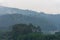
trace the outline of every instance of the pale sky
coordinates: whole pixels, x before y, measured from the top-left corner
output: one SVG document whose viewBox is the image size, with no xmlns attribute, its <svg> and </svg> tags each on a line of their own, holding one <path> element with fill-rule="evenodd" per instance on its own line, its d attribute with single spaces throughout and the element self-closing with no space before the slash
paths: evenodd
<svg viewBox="0 0 60 40">
<path fill-rule="evenodd" d="M 60 0 L 0 0 L 0 6 L 4 6 L 17 8 L 23 9 L 27 9 L 36 11 L 49 13 L 60 13 Z"/>
</svg>

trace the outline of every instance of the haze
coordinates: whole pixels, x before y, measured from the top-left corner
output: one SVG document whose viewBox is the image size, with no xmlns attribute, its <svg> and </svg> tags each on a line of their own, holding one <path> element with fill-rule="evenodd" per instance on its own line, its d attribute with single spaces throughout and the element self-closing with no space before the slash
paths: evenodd
<svg viewBox="0 0 60 40">
<path fill-rule="evenodd" d="M 35 10 L 33 11 L 43 12 L 51 14 L 57 14 L 58 13 L 59 15 L 60 11 L 60 0 L 0 0 L 0 6 L 4 6 L 16 8 L 22 9 Z"/>
</svg>

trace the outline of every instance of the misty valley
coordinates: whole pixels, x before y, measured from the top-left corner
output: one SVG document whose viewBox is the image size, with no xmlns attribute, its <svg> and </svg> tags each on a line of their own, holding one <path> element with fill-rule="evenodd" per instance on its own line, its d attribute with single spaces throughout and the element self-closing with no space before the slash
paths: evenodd
<svg viewBox="0 0 60 40">
<path fill-rule="evenodd" d="M 4 7 L 0 6 L 0 40 L 60 40 L 60 14 L 47 14 L 43 12 L 37 12 L 30 10 L 24 10 L 16 8 L 14 8 Z"/>
</svg>

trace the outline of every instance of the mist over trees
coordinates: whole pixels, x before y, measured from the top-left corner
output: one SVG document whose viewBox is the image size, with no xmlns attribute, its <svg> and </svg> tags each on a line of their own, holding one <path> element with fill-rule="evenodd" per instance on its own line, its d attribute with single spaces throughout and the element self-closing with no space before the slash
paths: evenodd
<svg viewBox="0 0 60 40">
<path fill-rule="evenodd" d="M 32 24 L 14 24 L 16 25 L 12 25 L 12 30 L 7 32 L 7 31 L 3 33 L 4 32 L 0 33 L 0 40 L 60 40 L 60 34 L 59 33 L 53 34 L 47 34 L 47 35 L 42 33 L 40 26 L 35 26 Z"/>
<path fill-rule="evenodd" d="M 60 40 L 60 32 L 57 31 L 60 31 L 60 15 L 59 14 L 55 15 L 50 14 L 46 14 L 43 12 L 37 12 L 29 10 L 23 10 L 15 8 L 4 7 L 0 7 L 0 14 L 1 12 L 0 17 L 0 40 Z M 51 33 L 57 32 L 55 34 L 50 34 L 51 30 L 53 32 Z M 42 33 L 44 32 L 45 31 L 47 34 Z M 28 24 L 28 23 L 32 23 L 33 24 Z M 21 24 L 22 23 L 24 24 Z M 10 28 L 11 28 L 11 29 L 10 30 Z M 48 33 L 49 33 L 49 34 L 48 35 Z M 42 32 L 42 31 L 43 31 L 43 32 Z"/>
</svg>

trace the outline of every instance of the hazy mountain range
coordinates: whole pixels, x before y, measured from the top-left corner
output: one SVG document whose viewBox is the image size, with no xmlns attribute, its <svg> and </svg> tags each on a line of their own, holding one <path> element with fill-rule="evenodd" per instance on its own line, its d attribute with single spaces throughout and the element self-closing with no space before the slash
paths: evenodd
<svg viewBox="0 0 60 40">
<path fill-rule="evenodd" d="M 14 8 L 4 7 L 0 6 L 0 29 L 8 30 L 8 27 L 9 29 L 12 25 L 22 23 L 27 23 L 25 24 L 31 23 L 35 25 L 39 25 L 41 27 L 42 31 L 60 31 L 60 14 L 52 15 L 54 14 L 46 14 L 43 12 L 37 12 L 29 10 L 25 10 Z"/>
</svg>

